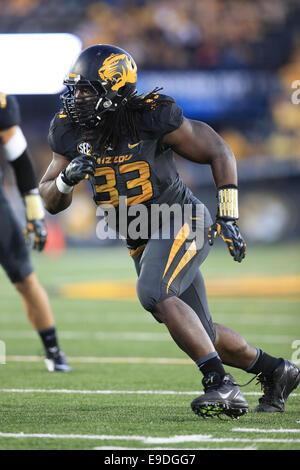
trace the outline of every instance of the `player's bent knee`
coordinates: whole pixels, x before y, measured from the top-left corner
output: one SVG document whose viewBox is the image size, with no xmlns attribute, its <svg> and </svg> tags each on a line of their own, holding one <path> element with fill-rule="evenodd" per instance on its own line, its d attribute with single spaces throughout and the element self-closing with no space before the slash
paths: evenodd
<svg viewBox="0 0 300 470">
<path fill-rule="evenodd" d="M 156 286 L 150 281 L 146 282 L 141 279 L 139 279 L 137 283 L 137 294 L 140 302 L 144 309 L 148 311 L 154 315 L 156 309 L 156 305 L 165 300 L 168 296 L 167 294 L 165 295 L 162 294 L 163 290 L 160 286 Z"/>
<path fill-rule="evenodd" d="M 170 312 L 171 312 L 175 309 L 177 304 L 179 300 L 176 296 L 172 295 L 167 297 L 162 300 L 161 300 L 154 306 L 154 310 L 153 314 L 157 320 L 161 323 L 165 323 L 166 319 Z"/>
<path fill-rule="evenodd" d="M 152 285 L 147 285 L 139 280 L 138 279 L 137 286 L 137 294 L 140 302 L 144 309 L 152 313 L 157 300 L 155 297 L 155 293 L 151 286 Z"/>
</svg>

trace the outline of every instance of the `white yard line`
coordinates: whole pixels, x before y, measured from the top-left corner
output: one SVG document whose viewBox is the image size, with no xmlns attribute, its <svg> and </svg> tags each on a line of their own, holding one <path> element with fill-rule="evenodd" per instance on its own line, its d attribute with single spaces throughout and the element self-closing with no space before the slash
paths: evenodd
<svg viewBox="0 0 300 470">
<path fill-rule="evenodd" d="M 171 336 L 167 333 L 136 332 L 112 332 L 98 331 L 94 332 L 78 331 L 60 331 L 60 338 L 66 340 L 81 340 L 110 341 L 114 340 L 119 341 L 171 341 Z M 19 330 L 1 330 L 0 339 L 36 339 L 38 334 L 34 331 L 26 330 L 21 331 Z"/>
<path fill-rule="evenodd" d="M 81 331 L 60 331 L 60 338 L 64 340 L 72 340 L 117 341 L 172 341 L 170 335 L 167 333 L 135 332 L 113 332 L 97 331 L 93 332 Z M 287 335 L 264 335 L 250 334 L 246 336 L 248 341 L 275 344 L 283 344 L 287 343 L 289 344 L 298 337 Z M 0 336 L 0 340 L 11 339 L 37 339 L 38 337 L 35 331 L 31 330 L 1 330 Z"/>
<path fill-rule="evenodd" d="M 39 393 L 62 394 L 74 394 L 107 395 L 123 394 L 134 395 L 195 395 L 199 395 L 203 394 L 203 391 L 180 391 L 158 390 L 89 390 L 55 389 L 14 389 L 16 388 L 8 389 L 4 388 L 0 389 L 0 393 Z M 245 392 L 242 394 L 249 396 L 261 396 L 262 392 Z M 299 397 L 300 395 L 299 393 L 292 393 L 289 397 Z"/>
<path fill-rule="evenodd" d="M 116 440 L 143 441 L 144 437 L 142 436 L 129 436 L 123 435 L 125 436 L 113 435 L 103 435 L 69 434 L 58 434 L 26 433 L 10 433 L 0 432 L 0 437 L 13 438 L 35 438 L 48 439 L 46 438 L 53 439 L 80 439 L 87 440 L 85 439 L 94 440 Z"/>
<path fill-rule="evenodd" d="M 164 391 L 144 390 L 133 391 L 129 390 L 77 390 L 57 389 L 53 389 L 49 390 L 45 389 L 0 389 L 0 393 L 40 393 L 73 394 L 110 395 L 114 394 L 143 395 L 179 395 L 198 395 L 204 393 L 199 391 L 193 392 Z"/>
<path fill-rule="evenodd" d="M 185 358 L 160 358 L 132 357 L 91 357 L 87 356 L 79 357 L 68 357 L 68 361 L 74 363 L 82 363 L 86 364 L 90 363 L 94 363 L 98 364 L 107 363 L 111 364 L 112 363 L 120 364 L 127 363 L 127 364 L 132 363 L 165 364 L 176 365 L 193 365 L 194 367 L 194 363 L 191 359 Z M 7 362 L 40 362 L 44 360 L 44 358 L 40 356 L 25 355 L 7 355 L 6 358 Z M 299 361 L 294 363 L 299 364 Z"/>
<path fill-rule="evenodd" d="M 120 317 L 121 313 L 120 312 L 101 312 L 101 319 L 99 319 L 99 313 L 84 313 L 84 320 L 81 312 L 65 312 L 59 315 L 64 324 L 68 323 L 73 325 L 79 323 L 96 323 L 98 326 L 103 325 L 103 319 L 106 324 L 111 323 L 110 319 L 115 316 Z M 228 323 L 229 320 L 239 324 L 252 325 L 258 324 L 270 326 L 270 320 L 268 315 L 264 316 L 262 311 L 259 315 L 259 313 L 238 315 L 237 313 L 230 313 L 214 312 L 214 321 Z M 1 313 L 0 325 L 11 324 L 15 324 L 27 326 L 29 321 L 21 310 L 13 314 Z M 153 318 L 143 311 L 141 312 L 122 313 L 122 320 L 127 323 L 145 323 L 149 324 L 153 323 Z M 284 316 L 284 325 L 295 325 L 299 317 L 297 312 Z M 283 317 L 279 314 L 275 315 L 272 314 L 272 326 L 281 326 Z"/>
<path fill-rule="evenodd" d="M 72 439 L 93 440 L 116 440 L 135 441 L 139 441 L 145 444 L 171 444 L 169 443 L 177 444 L 186 442 L 217 443 L 239 443 L 239 442 L 252 444 L 259 443 L 300 443 L 300 439 L 274 439 L 264 438 L 260 439 L 238 438 L 215 438 L 211 435 L 186 435 L 166 437 L 139 436 L 117 435 L 103 435 L 69 434 L 53 434 L 31 433 L 10 433 L 0 432 L 0 438 L 22 438 L 20 439 L 29 438 L 52 439 L 67 439 L 74 440 Z"/>
<path fill-rule="evenodd" d="M 82 312 L 64 312 L 59 314 L 60 321 L 61 321 L 65 324 L 77 325 L 78 323 L 84 325 L 91 323 L 96 323 L 100 328 L 104 324 L 116 324 L 116 317 L 120 318 L 120 314 L 122 317 L 122 321 L 127 324 L 130 323 L 153 324 L 153 317 L 148 315 L 146 311 L 138 312 L 111 312 L 105 311 L 107 312 L 101 312 L 101 317 L 99 317 L 99 312 L 85 312 L 83 317 Z M 23 311 L 20 311 L 13 314 L 3 313 L 1 311 L 0 325 L 11 324 L 23 324 L 25 329 L 28 324 L 28 320 Z M 297 316 L 295 313 L 295 319 L 291 318 L 291 322 L 294 325 L 297 320 Z"/>
<path fill-rule="evenodd" d="M 296 429 L 281 428 L 273 429 L 250 428 L 249 428 L 234 428 L 230 430 L 234 432 L 238 432 L 257 433 L 300 433 L 300 428 Z"/>
<path fill-rule="evenodd" d="M 161 438 L 153 437 L 129 435 L 105 435 L 67 434 L 53 434 L 31 433 L 8 433 L 0 432 L 0 437 L 25 438 L 34 438 L 73 439 L 106 440 L 117 440 L 134 441 L 138 441 L 142 442 L 146 444 L 161 443 L 171 443 L 194 442 L 201 442 L 211 438 L 212 436 L 207 434 L 205 435 L 197 435 L 181 436 L 165 437 Z"/>
<path fill-rule="evenodd" d="M 132 357 L 90 357 L 86 356 L 82 357 L 68 357 L 68 361 L 74 363 L 115 363 L 119 364 L 126 363 L 139 363 L 162 364 L 189 365 L 195 365 L 193 361 L 187 358 L 160 358 Z M 40 356 L 18 356 L 6 356 L 7 362 L 41 362 L 44 358 Z"/>
<path fill-rule="evenodd" d="M 219 322 L 223 322 L 226 324 L 233 321 L 240 325 L 267 325 L 268 327 L 272 326 L 282 326 L 283 316 L 282 314 L 272 315 L 270 321 L 270 315 L 265 315 L 262 310 L 259 314 L 257 311 L 254 315 L 248 314 L 239 315 L 236 313 L 218 313 L 214 312 L 213 317 L 214 321 Z M 295 312 L 295 314 L 291 313 L 284 317 L 284 325 L 295 325 L 299 322 L 299 318 L 298 313 Z"/>
</svg>

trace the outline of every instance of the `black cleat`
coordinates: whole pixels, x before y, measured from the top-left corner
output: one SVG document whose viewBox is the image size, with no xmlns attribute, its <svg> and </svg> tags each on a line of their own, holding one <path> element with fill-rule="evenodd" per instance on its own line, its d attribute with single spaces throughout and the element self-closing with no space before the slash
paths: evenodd
<svg viewBox="0 0 300 470">
<path fill-rule="evenodd" d="M 63 352 L 57 348 L 50 348 L 52 349 L 48 349 L 46 358 L 45 359 L 45 363 L 48 370 L 50 372 L 58 371 L 67 372 L 71 371 L 71 368 L 67 361 Z"/>
<path fill-rule="evenodd" d="M 258 381 L 261 385 L 264 394 L 259 400 L 259 405 L 252 411 L 257 412 L 283 412 L 285 409 L 286 401 L 290 393 L 295 389 L 296 389 L 300 382 L 300 369 L 294 364 L 283 358 L 281 364 L 275 369 L 271 375 L 263 375 L 262 373 L 257 377 Z"/>
<path fill-rule="evenodd" d="M 204 387 L 204 394 L 194 399 L 191 403 L 191 407 L 194 413 L 204 418 L 218 416 L 225 414 L 233 419 L 237 419 L 241 416 L 248 412 L 248 404 L 236 383 L 231 375 L 227 373 L 222 379 L 218 373 L 212 372 L 203 378 L 202 383 Z"/>
</svg>

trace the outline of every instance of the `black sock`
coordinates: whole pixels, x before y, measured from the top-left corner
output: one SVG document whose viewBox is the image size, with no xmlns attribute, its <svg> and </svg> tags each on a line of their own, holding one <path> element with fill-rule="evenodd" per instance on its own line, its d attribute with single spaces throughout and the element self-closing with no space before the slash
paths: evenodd
<svg viewBox="0 0 300 470">
<path fill-rule="evenodd" d="M 59 348 L 57 339 L 55 326 L 42 330 L 38 332 L 46 351 L 50 351 L 52 352 L 56 349 L 58 350 Z"/>
<path fill-rule="evenodd" d="M 196 361 L 195 361 L 199 369 L 203 374 L 205 376 L 209 374 L 211 372 L 217 372 L 220 376 L 222 378 L 224 377 L 226 373 L 224 369 L 221 361 L 216 351 L 203 357 Z"/>
<path fill-rule="evenodd" d="M 255 360 L 246 370 L 247 372 L 255 374 L 263 373 L 265 375 L 271 375 L 273 372 L 278 366 L 282 360 L 281 358 L 277 358 L 269 355 L 260 349 L 258 349 L 258 354 Z"/>
</svg>

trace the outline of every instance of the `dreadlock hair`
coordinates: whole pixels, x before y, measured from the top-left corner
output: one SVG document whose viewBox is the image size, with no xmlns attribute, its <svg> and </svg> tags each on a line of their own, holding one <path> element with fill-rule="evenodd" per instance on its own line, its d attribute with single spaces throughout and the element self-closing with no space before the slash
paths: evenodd
<svg viewBox="0 0 300 470">
<path fill-rule="evenodd" d="M 118 143 L 120 143 L 125 136 L 133 140 L 141 140 L 139 134 L 138 127 L 139 117 L 143 112 L 155 109 L 159 106 L 163 106 L 172 101 L 169 97 L 164 97 L 160 100 L 156 99 L 161 95 L 156 94 L 163 88 L 156 87 L 155 89 L 145 95 L 136 93 L 130 96 L 125 104 L 120 106 L 118 110 L 111 113 L 107 112 L 102 122 L 100 122 L 99 130 L 101 129 L 97 145 L 99 149 L 104 150 L 107 146 L 116 147 Z"/>
</svg>

